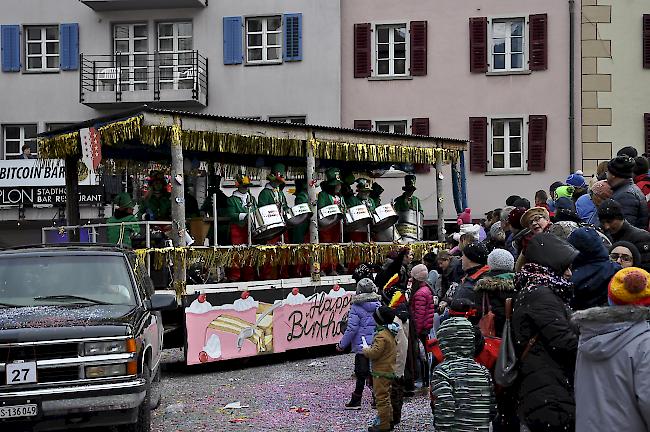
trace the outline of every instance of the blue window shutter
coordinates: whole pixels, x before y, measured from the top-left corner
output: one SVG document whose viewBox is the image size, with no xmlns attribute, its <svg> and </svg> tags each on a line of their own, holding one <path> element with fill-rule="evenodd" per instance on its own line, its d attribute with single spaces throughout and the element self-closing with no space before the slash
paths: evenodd
<svg viewBox="0 0 650 432">
<path fill-rule="evenodd" d="M 286 14 L 283 16 L 284 38 L 284 45 L 283 56 L 285 61 L 302 61 L 302 13 L 296 13 L 294 14 Z"/>
<path fill-rule="evenodd" d="M 228 65 L 237 64 L 241 64 L 243 60 L 242 53 L 242 17 L 238 16 L 232 17 L 223 17 L 223 50 L 224 64 Z"/>
<path fill-rule="evenodd" d="M 76 23 L 72 23 L 68 24 L 60 24 L 60 66 L 61 70 L 77 70 L 79 66 L 79 25 Z"/>
<path fill-rule="evenodd" d="M 19 25 L 2 25 L 0 28 L 1 48 L 2 56 L 2 72 L 19 72 L 21 67 L 20 60 L 20 29 Z"/>
</svg>

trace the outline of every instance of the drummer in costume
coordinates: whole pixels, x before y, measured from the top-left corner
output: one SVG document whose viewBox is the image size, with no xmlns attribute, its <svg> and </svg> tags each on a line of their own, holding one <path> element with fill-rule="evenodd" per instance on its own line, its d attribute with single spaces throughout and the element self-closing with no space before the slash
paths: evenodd
<svg viewBox="0 0 650 432">
<path fill-rule="evenodd" d="M 309 234 L 309 221 L 306 221 L 301 224 L 294 226 L 290 234 L 291 243 L 295 244 L 310 243 Z M 307 204 L 309 203 L 309 199 L 307 187 L 307 183 L 305 179 L 297 179 L 295 182 L 295 193 L 294 191 L 295 200 L 294 205 Z"/>
<path fill-rule="evenodd" d="M 318 210 L 331 205 L 338 205 L 343 214 L 345 211 L 345 201 L 341 195 L 342 182 L 340 179 L 340 171 L 336 168 L 331 168 L 326 171 L 326 180 L 321 183 L 321 191 L 318 196 L 317 206 Z M 319 229 L 319 243 L 341 243 L 341 226 L 337 223 L 329 227 Z M 331 275 L 336 275 L 336 262 L 327 262 L 322 265 L 322 271 Z"/>
<path fill-rule="evenodd" d="M 280 214 L 286 214 L 288 207 L 286 196 L 282 189 L 285 184 L 286 167 L 282 163 L 278 163 L 272 166 L 271 171 L 267 177 L 268 182 L 258 196 L 258 207 L 262 207 L 275 204 L 278 208 Z M 260 276 L 262 280 L 277 279 L 278 273 L 278 267 L 272 263 L 265 263 L 260 272 Z M 266 241 L 266 244 L 270 245 L 277 244 L 282 242 L 282 234 L 277 236 Z"/>
<path fill-rule="evenodd" d="M 372 185 L 372 190 L 370 193 L 370 197 L 374 202 L 375 208 L 381 205 L 381 195 L 384 191 L 384 188 L 376 182 L 375 181 Z"/>
<path fill-rule="evenodd" d="M 256 207 L 255 199 L 250 192 L 251 181 L 249 177 L 239 173 L 235 179 L 235 185 L 237 188 L 227 200 L 227 214 L 230 219 L 230 227 L 231 241 L 233 245 L 247 245 L 249 242 L 249 231 L 248 224 L 250 221 L 249 214 L 252 214 Z M 245 281 L 251 281 L 254 277 L 254 271 L 252 267 L 246 266 L 242 268 L 238 265 L 233 263 L 233 267 L 228 270 L 228 277 L 232 282 Z"/>
<path fill-rule="evenodd" d="M 416 176 L 409 174 L 404 177 L 405 185 L 403 188 L 404 193 L 397 198 L 394 203 L 394 208 L 397 213 L 401 213 L 410 211 L 419 212 L 420 220 L 423 220 L 424 214 L 420 199 L 413 195 L 416 189 Z M 421 238 L 422 233 L 420 233 Z"/>
<path fill-rule="evenodd" d="M 347 207 L 352 207 L 365 204 L 368 209 L 369 213 L 372 213 L 376 207 L 375 201 L 370 196 L 372 189 L 368 180 L 364 178 L 359 178 L 356 182 L 357 194 L 346 201 Z M 368 235 L 367 226 L 362 230 L 349 232 L 349 240 L 355 242 L 368 242 Z"/>
</svg>

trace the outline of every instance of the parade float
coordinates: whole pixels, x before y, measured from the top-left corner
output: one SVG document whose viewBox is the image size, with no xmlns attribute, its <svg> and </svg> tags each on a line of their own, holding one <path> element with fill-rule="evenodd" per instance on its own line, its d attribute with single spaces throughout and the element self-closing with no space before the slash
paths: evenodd
<svg viewBox="0 0 650 432">
<path fill-rule="evenodd" d="M 173 275 L 171 284 L 155 287 L 177 297 L 179 308 L 174 314 L 164 316 L 166 347 L 182 346 L 187 365 L 262 355 L 336 343 L 342 336 L 354 288 L 350 275 L 322 275 L 321 263 L 334 263 L 346 267 L 360 263 L 381 264 L 389 252 L 399 249 L 407 241 L 416 260 L 441 246 L 439 241 L 422 241 L 422 222 L 419 208 L 398 214 L 392 204 L 377 206 L 370 212 L 356 205 L 342 210 L 319 205 L 318 188 L 325 172 L 332 168 L 352 168 L 356 172 L 369 172 L 399 164 L 434 165 L 436 184 L 427 185 L 437 192 L 437 239 L 444 241 L 443 181 L 442 168 L 444 164 L 460 165 L 466 140 L 423 136 L 402 135 L 299 124 L 288 124 L 174 111 L 144 106 L 133 111 L 90 120 L 39 137 L 39 158 L 65 160 L 68 226 L 55 228 L 74 239 L 80 231 L 95 228 L 80 223 L 77 166 L 81 161 L 100 171 L 104 167 L 128 167 L 130 172 L 147 171 L 152 163 L 167 167 L 171 185 L 171 221 L 143 221 L 146 240 L 142 248 L 134 249 L 139 266 L 152 273 L 168 268 Z M 217 245 L 218 224 L 226 220 L 218 214 L 215 194 L 211 217 L 204 220 L 214 228 L 212 246 L 188 246 L 189 237 L 185 214 L 183 157 L 219 164 L 233 176 L 240 172 L 263 178 L 271 167 L 284 164 L 293 177 L 302 177 L 306 182 L 307 202 L 286 209 L 270 206 L 246 210 L 248 240 L 235 245 Z M 310 269 L 304 277 L 288 277 L 278 274 L 275 279 L 188 284 L 186 270 L 198 264 L 204 268 L 225 268 L 302 267 Z M 319 242 L 319 232 L 326 222 L 343 232 L 348 228 L 368 234 L 362 241 L 355 241 Z M 291 244 L 282 236 L 296 215 L 305 227 L 309 243 Z M 167 234 L 170 246 L 153 245 L 149 234 L 151 226 L 172 226 Z M 399 224 L 413 228 L 403 232 L 403 238 L 395 234 Z M 88 144 L 88 135 L 95 138 Z"/>
</svg>

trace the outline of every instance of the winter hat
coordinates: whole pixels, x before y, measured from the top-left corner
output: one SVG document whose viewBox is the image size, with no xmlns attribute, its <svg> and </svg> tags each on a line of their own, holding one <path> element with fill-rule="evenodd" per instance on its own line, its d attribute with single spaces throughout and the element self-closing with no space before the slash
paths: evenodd
<svg viewBox="0 0 650 432">
<path fill-rule="evenodd" d="M 435 270 L 431 270 L 428 274 L 426 282 L 429 287 L 431 288 L 435 288 L 437 284 L 439 277 L 439 273 Z"/>
<path fill-rule="evenodd" d="M 635 147 L 627 146 L 622 148 L 617 152 L 617 156 L 630 156 L 628 157 L 634 158 L 638 156 L 638 152 Z"/>
<path fill-rule="evenodd" d="M 521 224 L 521 218 L 523 214 L 528 210 L 522 207 L 518 207 L 511 211 L 508 216 L 508 221 L 511 226 L 516 229 L 519 230 L 523 229 L 522 225 Z"/>
<path fill-rule="evenodd" d="M 632 178 L 634 175 L 634 169 L 636 165 L 635 160 L 631 157 L 623 155 L 624 156 L 618 156 L 611 160 L 609 162 L 607 167 L 608 173 L 620 178 Z"/>
<path fill-rule="evenodd" d="M 620 241 L 612 244 L 609 248 L 610 254 L 615 248 L 619 247 L 624 247 L 628 249 L 631 253 L 633 258 L 633 266 L 638 267 L 641 263 L 641 256 L 639 251 L 637 247 L 633 244 L 629 242 L 625 241 Z"/>
<path fill-rule="evenodd" d="M 617 220 L 624 220 L 622 209 L 619 203 L 612 199 L 608 199 L 603 202 L 598 208 L 598 216 L 600 221 Z"/>
<path fill-rule="evenodd" d="M 489 253 L 485 244 L 477 242 L 473 242 L 466 246 L 463 250 L 463 255 L 473 262 L 482 265 L 486 265 Z"/>
<path fill-rule="evenodd" d="M 516 207 L 522 207 L 526 209 L 530 209 L 531 207 L 530 201 L 528 199 L 524 198 L 519 198 L 513 205 Z"/>
<path fill-rule="evenodd" d="M 556 188 L 553 194 L 554 202 L 558 199 L 563 197 L 572 198 L 575 188 L 572 186 L 563 185 Z"/>
<path fill-rule="evenodd" d="M 126 209 L 131 208 L 131 209 L 135 206 L 135 202 L 127 192 L 121 192 L 115 197 L 114 202 L 117 208 L 122 208 Z"/>
<path fill-rule="evenodd" d="M 501 270 L 509 272 L 512 272 L 514 268 L 514 258 L 512 254 L 506 250 L 497 248 L 492 251 L 488 256 L 487 260 L 487 264 L 491 270 Z"/>
<path fill-rule="evenodd" d="M 419 264 L 415 266 L 414 266 L 412 270 L 411 271 L 411 276 L 417 281 L 422 282 L 426 281 L 428 275 L 428 271 L 427 267 L 423 264 Z"/>
<path fill-rule="evenodd" d="M 621 270 L 616 273 L 609 284 L 608 295 L 610 305 L 637 305 L 650 306 L 650 273 L 640 268 L 634 267 L 630 267 Z"/>
<path fill-rule="evenodd" d="M 609 183 L 605 180 L 601 180 L 594 183 L 591 188 L 592 193 L 603 199 L 610 199 L 613 195 L 613 191 Z"/>
<path fill-rule="evenodd" d="M 514 204 L 520 197 L 516 195 L 511 195 L 513 196 L 509 196 L 506 200 L 506 206 L 514 206 Z"/>
<path fill-rule="evenodd" d="M 577 173 L 573 173 L 575 174 L 572 174 L 567 177 L 566 184 L 572 186 L 582 188 L 587 188 L 587 185 L 583 176 L 583 175 Z"/>
<path fill-rule="evenodd" d="M 471 210 L 470 208 L 466 208 L 463 212 L 458 215 L 458 217 L 459 225 L 466 224 L 471 224 Z"/>
<path fill-rule="evenodd" d="M 490 228 L 490 237 L 495 241 L 501 242 L 505 241 L 506 237 L 504 232 L 501 226 L 501 222 L 499 221 L 493 224 Z"/>
<path fill-rule="evenodd" d="M 374 282 L 371 279 L 367 278 L 362 278 L 357 284 L 356 292 L 357 294 L 368 293 L 377 293 L 378 289 Z"/>
<path fill-rule="evenodd" d="M 372 280 L 373 276 L 373 274 L 372 270 L 368 265 L 364 264 L 360 264 L 354 271 L 352 277 L 357 283 L 363 279 L 366 278 Z"/>
<path fill-rule="evenodd" d="M 647 175 L 649 170 L 650 170 L 650 166 L 649 162 L 647 158 L 642 156 L 640 156 L 635 158 L 635 167 L 634 172 L 635 176 L 643 175 Z"/>
<path fill-rule="evenodd" d="M 387 325 L 393 322 L 395 318 L 395 312 L 390 307 L 384 306 L 380 306 L 373 312 L 373 317 L 377 324 L 382 325 Z"/>
<path fill-rule="evenodd" d="M 533 218 L 538 217 L 536 216 L 541 216 L 549 220 L 550 220 L 549 212 L 546 208 L 542 207 L 535 207 L 526 211 L 521 217 L 520 221 L 520 225 L 525 228 L 528 228 Z"/>
</svg>

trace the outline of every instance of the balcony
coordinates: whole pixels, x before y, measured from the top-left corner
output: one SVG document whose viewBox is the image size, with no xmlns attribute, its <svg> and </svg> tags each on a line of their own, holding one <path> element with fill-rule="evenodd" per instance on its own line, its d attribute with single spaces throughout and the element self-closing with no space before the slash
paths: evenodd
<svg viewBox="0 0 650 432">
<path fill-rule="evenodd" d="M 203 8 L 207 6 L 207 0 L 79 0 L 85 5 L 98 12 L 108 11 L 131 10 L 160 9 L 187 8 Z"/>
<path fill-rule="evenodd" d="M 98 109 L 122 108 L 149 103 L 170 107 L 187 107 L 200 108 L 208 105 L 208 63 L 206 58 L 200 55 L 198 51 L 131 53 L 117 53 L 110 55 L 80 55 L 80 102 L 90 107 Z"/>
</svg>

